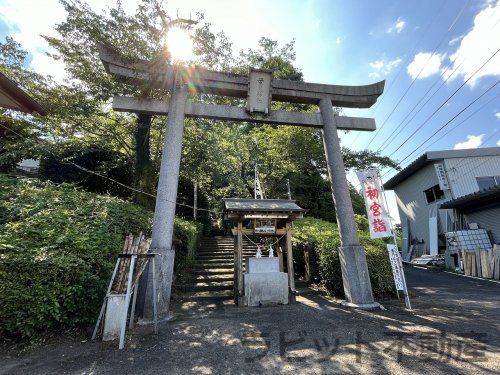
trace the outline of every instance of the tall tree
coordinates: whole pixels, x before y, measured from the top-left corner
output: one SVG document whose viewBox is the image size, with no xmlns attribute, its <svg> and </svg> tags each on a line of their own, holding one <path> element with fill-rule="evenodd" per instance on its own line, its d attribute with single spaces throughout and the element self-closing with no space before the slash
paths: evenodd
<svg viewBox="0 0 500 375">
<path fill-rule="evenodd" d="M 87 4 L 80 0 L 60 0 L 68 14 L 66 20 L 55 27 L 61 37 L 44 37 L 57 52 L 53 57 L 63 60 L 70 76 L 74 81 L 73 85 L 83 92 L 99 101 L 96 110 L 101 111 L 104 104 L 115 94 L 135 95 L 141 97 L 152 97 L 163 94 L 155 92 L 148 87 L 138 87 L 124 84 L 105 72 L 99 60 L 97 47 L 101 42 L 115 47 L 128 59 L 142 59 L 154 62 L 158 65 L 167 65 L 172 58 L 164 39 L 173 27 L 189 28 L 196 24 L 194 20 L 169 17 L 161 0 L 143 0 L 134 14 L 130 15 L 126 13 L 119 2 L 105 13 L 97 13 Z M 120 126 L 118 135 L 133 152 L 135 160 L 135 186 L 153 194 L 155 186 L 155 168 L 151 155 L 152 115 L 140 114 L 136 118 L 132 137 L 122 135 Z M 138 193 L 135 200 L 146 205 L 152 205 L 151 198 Z M 123 116 L 130 122 L 132 116 Z M 105 131 L 114 131 L 109 128 Z"/>
</svg>

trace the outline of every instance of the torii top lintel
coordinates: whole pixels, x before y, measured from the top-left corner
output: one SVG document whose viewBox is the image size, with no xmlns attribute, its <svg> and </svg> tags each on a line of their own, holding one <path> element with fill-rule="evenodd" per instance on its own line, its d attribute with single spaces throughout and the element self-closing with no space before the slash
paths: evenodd
<svg viewBox="0 0 500 375">
<path fill-rule="evenodd" d="M 249 80 L 247 76 L 207 70 L 200 67 L 186 67 L 143 61 L 126 62 L 116 51 L 109 47 L 100 44 L 99 49 L 100 57 L 107 72 L 116 76 L 126 79 L 135 84 L 146 84 L 150 87 L 168 89 L 172 87 L 177 73 L 184 79 L 191 89 L 201 94 L 212 94 L 243 98 L 247 97 Z M 361 108 L 368 108 L 372 106 L 383 92 L 385 81 L 381 81 L 373 84 L 360 86 L 330 85 L 287 80 L 273 79 L 271 91 L 272 100 L 286 102 L 309 104 L 318 104 L 320 100 L 326 96 L 330 97 L 332 105 L 340 107 Z"/>
</svg>

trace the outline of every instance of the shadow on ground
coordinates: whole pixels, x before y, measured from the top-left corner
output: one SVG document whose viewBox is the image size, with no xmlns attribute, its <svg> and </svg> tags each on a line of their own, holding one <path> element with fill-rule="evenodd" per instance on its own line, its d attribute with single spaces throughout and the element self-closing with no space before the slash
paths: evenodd
<svg viewBox="0 0 500 375">
<path fill-rule="evenodd" d="M 313 293 L 302 294 L 294 305 L 256 308 L 238 308 L 228 302 L 174 302 L 175 320 L 161 325 L 159 335 L 152 335 L 150 326 L 138 328 L 128 338 L 126 350 L 118 351 L 116 343 L 66 342 L 46 346 L 20 357 L 3 355 L 1 373 L 67 373 L 90 374 L 109 373 L 132 374 L 177 373 L 181 374 L 266 373 L 301 373 L 305 374 L 358 373 L 400 373 L 411 374 L 433 373 L 481 374 L 492 373 L 500 367 L 500 335 L 498 321 L 500 313 L 500 284 L 465 278 L 459 276 L 410 268 L 406 272 L 412 295 L 413 311 L 404 310 L 402 301 L 394 300 L 382 301 L 387 311 L 357 311 L 340 307 L 339 301 Z"/>
</svg>

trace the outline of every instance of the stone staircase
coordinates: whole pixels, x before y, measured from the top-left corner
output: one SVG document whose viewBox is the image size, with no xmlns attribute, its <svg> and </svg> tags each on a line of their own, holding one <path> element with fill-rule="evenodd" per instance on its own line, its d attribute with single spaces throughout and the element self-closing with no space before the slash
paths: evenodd
<svg viewBox="0 0 500 375">
<path fill-rule="evenodd" d="M 191 269 L 185 273 L 176 286 L 176 290 L 180 292 L 179 299 L 184 300 L 226 300 L 233 299 L 234 256 L 234 241 L 233 237 L 225 236 L 217 237 L 203 237 L 200 241 L 195 263 Z M 243 239 L 243 255 L 244 259 L 243 266 L 246 263 L 245 258 L 255 255 L 257 249 L 249 240 Z"/>
</svg>

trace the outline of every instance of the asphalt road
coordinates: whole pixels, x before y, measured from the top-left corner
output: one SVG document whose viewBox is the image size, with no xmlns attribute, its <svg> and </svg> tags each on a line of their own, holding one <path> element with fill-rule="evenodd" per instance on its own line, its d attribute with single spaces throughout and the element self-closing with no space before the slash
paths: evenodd
<svg viewBox="0 0 500 375">
<path fill-rule="evenodd" d="M 386 373 L 415 374 L 481 374 L 494 373 L 500 369 L 500 284 L 409 267 L 406 272 L 414 310 L 406 311 L 401 300 L 381 300 L 387 311 L 358 311 L 340 307 L 339 301 L 311 293 L 300 296 L 295 305 L 255 308 L 237 308 L 231 305 L 217 304 L 178 303 L 175 307 L 177 319 L 161 325 L 159 336 L 152 335 L 149 327 L 137 329 L 128 338 L 126 350 L 118 351 L 116 343 L 77 342 L 73 339 L 61 339 L 20 356 L 4 353 L 0 358 L 2 365 L 0 373 L 17 374 L 52 374 L 57 373 L 80 374 L 233 374 L 254 373 L 279 374 Z"/>
</svg>

